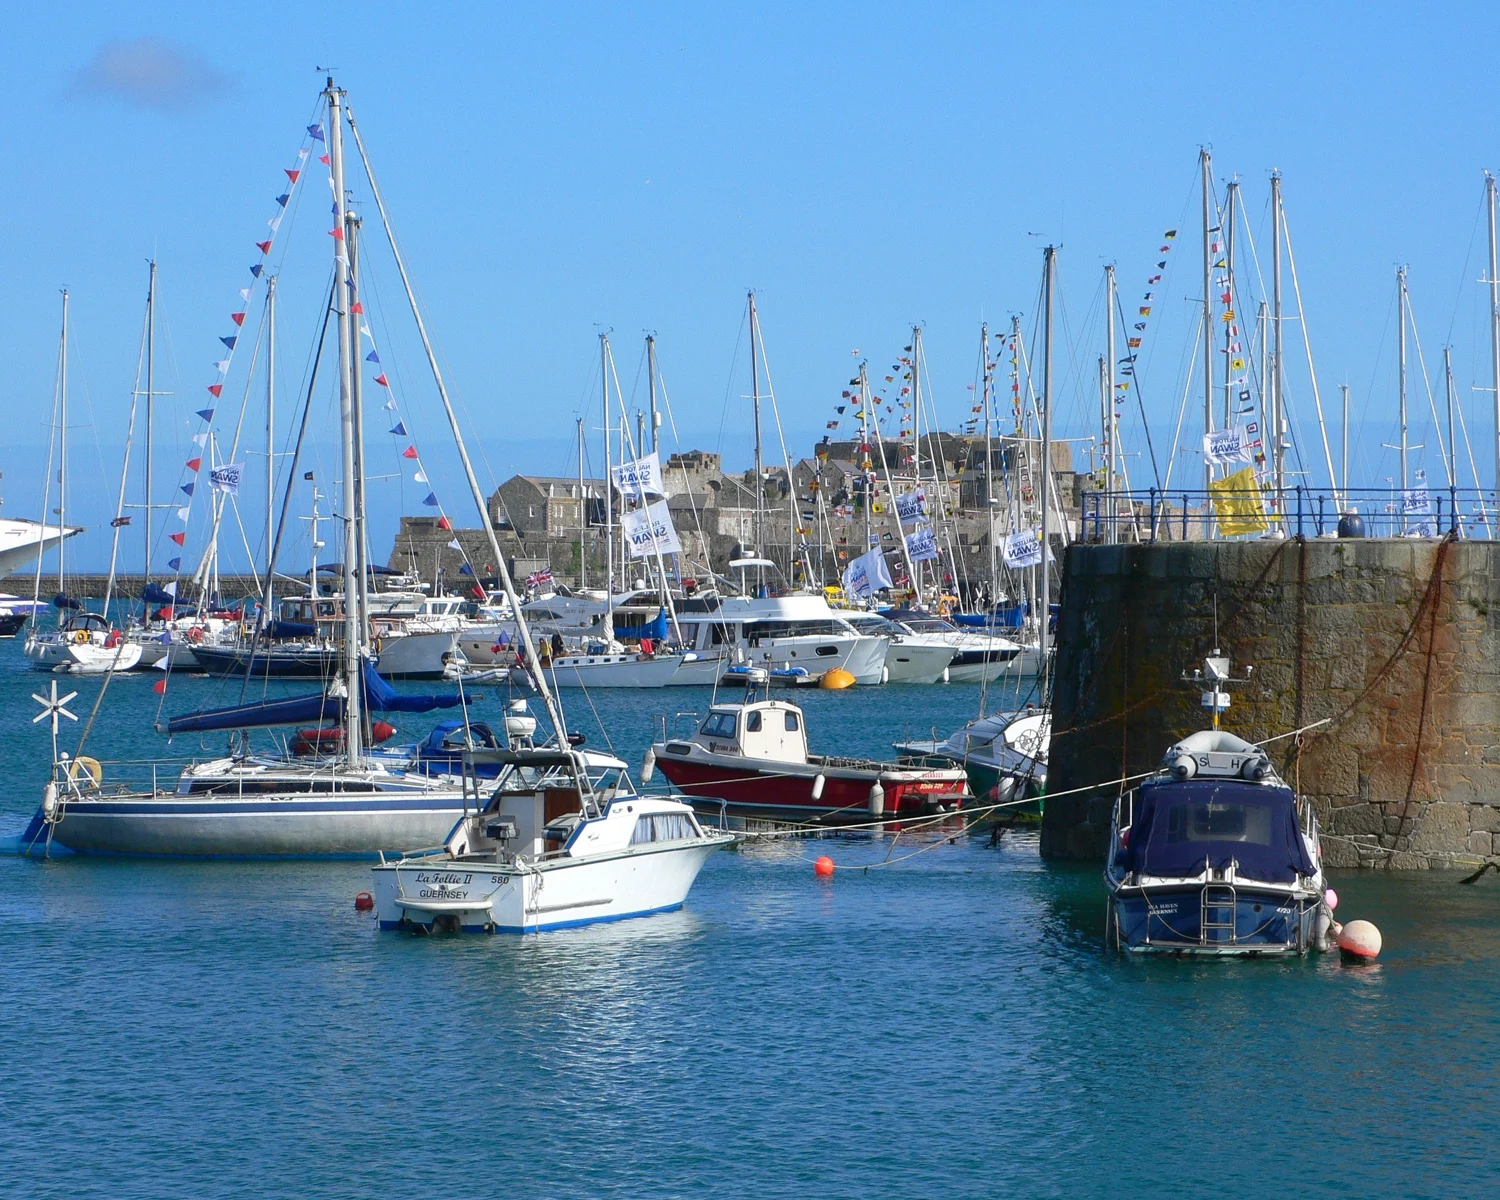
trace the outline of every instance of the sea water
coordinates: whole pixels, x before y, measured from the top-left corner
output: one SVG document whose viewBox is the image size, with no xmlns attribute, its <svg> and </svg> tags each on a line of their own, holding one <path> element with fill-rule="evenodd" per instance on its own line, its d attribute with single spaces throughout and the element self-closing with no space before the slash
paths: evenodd
<svg viewBox="0 0 1500 1200">
<path fill-rule="evenodd" d="M 0 859 L 0 1196 L 199 1197 L 892 1197 L 1277 1195 L 1450 1196 L 1500 1179 L 1500 879 L 1460 887 L 1454 873 L 1340 875 L 1341 916 L 1374 919 L 1387 946 L 1376 966 L 1345 968 L 1334 955 L 1287 962 L 1122 961 L 1103 952 L 1104 897 L 1097 866 L 1042 863 L 1032 831 L 1002 836 L 833 838 L 756 846 L 712 857 L 681 912 L 528 938 L 383 935 L 352 904 L 370 877 L 361 863 Z M 799 694 L 815 750 L 879 755 L 901 738 L 947 733 L 979 710 L 978 687 L 938 685 Z M 208 755 L 222 740 L 166 742 L 150 729 L 154 714 L 237 700 L 237 686 L 176 677 L 163 701 L 148 675 L 112 683 L 88 746 L 99 758 Z M 29 693 L 47 688 L 12 645 L 0 647 L 0 834 L 19 830 L 35 807 L 47 769 L 48 735 Z M 567 693 L 575 728 L 637 764 L 660 715 L 705 711 L 708 691 Z M 99 681 L 61 679 L 85 719 Z M 490 689 L 476 714 L 499 723 L 503 695 Z M 839 863 L 832 879 L 816 878 L 809 860 L 824 853 Z M 413 740 L 432 724 L 418 717 L 401 728 Z"/>
</svg>

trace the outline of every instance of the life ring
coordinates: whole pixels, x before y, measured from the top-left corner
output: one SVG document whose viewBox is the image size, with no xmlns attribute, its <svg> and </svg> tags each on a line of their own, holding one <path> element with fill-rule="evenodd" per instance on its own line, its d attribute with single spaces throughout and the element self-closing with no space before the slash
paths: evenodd
<svg viewBox="0 0 1500 1200">
<path fill-rule="evenodd" d="M 204 638 L 204 628 L 200 626 L 195 626 L 190 628 L 187 634 L 188 641 L 193 644 L 198 644 L 202 642 Z"/>
<path fill-rule="evenodd" d="M 81 629 L 76 631 L 73 636 L 73 641 L 77 644 L 81 645 L 89 642 L 89 635 L 87 631 Z"/>
<path fill-rule="evenodd" d="M 95 789 L 102 784 L 102 766 L 98 760 L 90 756 L 78 756 L 71 761 L 68 770 L 68 777 L 70 781 L 76 781 L 81 772 L 86 774 L 92 779 Z"/>
</svg>

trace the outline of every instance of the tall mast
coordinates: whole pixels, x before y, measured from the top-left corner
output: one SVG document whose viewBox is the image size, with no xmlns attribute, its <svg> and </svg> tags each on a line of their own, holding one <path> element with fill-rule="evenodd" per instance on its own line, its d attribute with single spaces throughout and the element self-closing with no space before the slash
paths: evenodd
<svg viewBox="0 0 1500 1200">
<path fill-rule="evenodd" d="M 1042 688 L 1045 699 L 1046 689 L 1050 601 L 1048 562 L 1050 526 L 1050 457 L 1053 387 L 1053 315 L 1055 268 L 1055 247 L 1049 245 L 1045 251 L 1044 292 L 1044 309 L 1045 315 L 1043 357 L 1044 372 L 1041 423 L 1041 516 L 1040 535 L 1042 560 L 1039 569 L 1040 586 L 1039 663 L 1043 681 Z"/>
<path fill-rule="evenodd" d="M 1239 183 L 1232 179 L 1227 185 L 1225 210 L 1221 231 L 1223 235 L 1225 272 L 1225 285 L 1223 294 L 1228 297 L 1225 305 L 1232 312 L 1234 308 L 1234 250 L 1235 220 Z M 1224 427 L 1228 429 L 1234 425 L 1233 390 L 1234 373 L 1232 368 L 1235 321 L 1225 321 L 1223 347 L 1224 359 Z"/>
<path fill-rule="evenodd" d="M 758 341 L 757 316 L 754 290 L 748 292 L 748 302 L 754 434 L 755 504 L 755 521 L 754 526 L 757 555 L 764 555 L 763 542 L 764 480 L 760 402 L 758 383 Z"/>
<path fill-rule="evenodd" d="M 1106 328 L 1105 399 L 1105 493 L 1108 498 L 1115 489 L 1115 463 L 1117 454 L 1118 427 L 1114 417 L 1116 386 L 1115 374 L 1117 359 L 1114 324 L 1116 287 L 1115 268 L 1112 263 L 1105 266 L 1106 277 L 1105 320 Z M 1107 542 L 1117 541 L 1115 526 L 1119 505 L 1112 499 L 1108 499 L 1111 509 L 1106 537 Z"/>
<path fill-rule="evenodd" d="M 59 372 L 59 492 L 58 593 L 65 593 L 65 560 L 66 534 L 68 397 L 68 354 L 69 292 L 63 288 L 62 295 L 62 321 Z M 59 608 L 59 624 L 64 620 L 66 610 Z"/>
<path fill-rule="evenodd" d="M 1446 393 L 1448 437 L 1448 452 L 1446 456 L 1448 465 L 1448 479 L 1450 486 L 1457 486 L 1457 476 L 1456 445 L 1454 435 L 1454 397 L 1453 376 L 1451 362 L 1451 347 L 1445 345 L 1444 350 L 1445 389 Z"/>
<path fill-rule="evenodd" d="M 1281 200 L 1279 171 L 1273 171 L 1271 178 L 1273 231 L 1273 292 L 1271 322 L 1272 360 L 1270 375 L 1273 471 L 1278 513 L 1285 514 L 1285 442 L 1283 431 L 1286 424 L 1284 409 L 1284 383 L 1282 341 L 1282 284 L 1281 280 L 1283 219 Z"/>
<path fill-rule="evenodd" d="M 368 561 L 368 535 L 366 517 L 366 473 L 364 465 L 364 424 L 362 398 L 362 373 L 359 366 L 363 358 L 361 321 L 350 319 L 351 357 L 351 387 L 356 491 L 355 496 L 356 561 L 360 607 L 361 637 L 367 636 L 369 578 Z M 358 240 L 361 223 L 360 217 L 351 211 L 345 217 L 345 236 L 349 275 L 348 301 L 351 312 L 359 297 Z M 438 587 L 435 571 L 434 595 Z"/>
<path fill-rule="evenodd" d="M 1500 498 L 1500 262 L 1497 262 L 1496 181 L 1492 173 L 1486 172 L 1486 194 L 1488 222 L 1490 313 L 1489 317 L 1492 365 L 1492 384 L 1495 420 L 1495 487 Z"/>
<path fill-rule="evenodd" d="M 342 558 L 344 623 L 345 745 L 347 758 L 352 762 L 361 757 L 363 740 L 361 635 L 364 615 L 358 609 L 359 583 L 357 576 L 358 547 L 355 414 L 352 353 L 351 302 L 346 232 L 348 222 L 342 136 L 342 104 L 344 94 L 329 75 L 324 93 L 328 104 L 327 132 L 334 191 L 334 301 L 338 333 L 339 389 L 342 447 L 342 493 L 341 512 L 344 535 Z"/>
<path fill-rule="evenodd" d="M 868 417 L 870 402 L 870 390 L 866 362 L 860 362 L 860 390 L 861 450 L 860 467 L 864 481 L 864 544 L 860 554 L 868 553 L 871 548 L 870 540 L 871 530 L 871 506 L 873 502 L 873 478 Z"/>
<path fill-rule="evenodd" d="M 584 436 L 584 418 L 580 416 L 577 420 L 578 450 L 578 493 L 580 501 L 579 572 L 578 586 L 581 590 L 587 587 L 586 548 L 586 533 L 588 514 L 584 462 L 585 455 Z"/>
<path fill-rule="evenodd" d="M 659 438 L 660 416 L 657 410 L 656 399 L 656 372 L 654 334 L 647 334 L 646 341 L 648 368 L 648 397 L 651 435 L 650 448 L 653 453 L 659 453 Z M 645 454 L 644 444 L 640 453 Z"/>
<path fill-rule="evenodd" d="M 987 521 L 987 537 L 989 556 L 989 607 L 993 607 L 996 601 L 998 580 L 998 565 L 995 540 L 996 527 L 992 461 L 991 395 L 992 373 L 989 356 L 989 335 L 987 322 L 981 325 L 982 398 L 984 409 L 984 454 L 985 502 Z"/>
<path fill-rule="evenodd" d="M 267 280 L 266 310 L 267 330 L 267 403 L 266 426 L 266 478 L 267 490 L 266 513 L 266 553 L 267 585 L 263 603 L 263 623 L 269 623 L 274 590 L 273 567 L 274 526 L 273 503 L 275 492 L 275 445 L 274 441 L 275 397 L 275 304 L 277 276 L 273 274 Z"/>
<path fill-rule="evenodd" d="M 611 425 L 608 383 L 608 367 L 609 353 L 608 332 L 600 333 L 601 373 L 601 392 L 603 411 L 603 437 L 605 458 L 604 487 L 606 506 L 605 538 L 606 556 L 605 590 L 607 607 L 612 613 L 613 577 L 613 489 L 611 475 Z"/>
<path fill-rule="evenodd" d="M 1211 159 L 1207 148 L 1200 148 L 1202 227 L 1202 285 L 1204 369 L 1204 432 L 1205 438 L 1213 432 L 1213 379 L 1212 364 L 1215 347 L 1212 332 L 1212 258 L 1211 243 L 1212 208 L 1211 185 Z M 1212 510 L 1207 496 L 1213 479 L 1212 464 L 1205 459 L 1204 476 L 1204 521 L 1206 534 L 1212 535 Z"/>
<path fill-rule="evenodd" d="M 147 305 L 146 387 L 144 474 L 145 478 L 144 513 L 144 537 L 145 541 L 144 578 L 149 582 L 151 573 L 152 489 L 154 377 L 154 302 L 157 264 L 154 259 L 149 261 L 149 275 Z"/>
<path fill-rule="evenodd" d="M 1349 402 L 1349 385 L 1341 384 L 1342 400 L 1342 445 L 1341 468 L 1342 491 L 1347 498 L 1349 487 L 1348 464 Z"/>
<path fill-rule="evenodd" d="M 1400 486 L 1403 492 L 1408 489 L 1408 427 L 1406 349 L 1406 317 L 1407 305 L 1406 268 L 1402 266 L 1397 269 L 1399 330 L 1398 339 L 1398 373 Z"/>
<path fill-rule="evenodd" d="M 921 462 L 921 434 L 920 365 L 922 361 L 922 331 L 920 326 L 913 326 L 912 331 L 910 372 L 912 377 L 910 395 L 912 415 L 912 461 L 914 484 L 914 491 L 922 489 Z M 911 583 L 915 602 L 921 604 L 920 574 L 922 569 L 921 564 L 913 562 Z M 933 569 L 935 589 L 939 581 L 935 564 Z M 904 546 L 905 535 L 902 529 L 901 534 Z M 891 499 L 894 505 L 895 499 L 894 492 Z"/>
</svg>

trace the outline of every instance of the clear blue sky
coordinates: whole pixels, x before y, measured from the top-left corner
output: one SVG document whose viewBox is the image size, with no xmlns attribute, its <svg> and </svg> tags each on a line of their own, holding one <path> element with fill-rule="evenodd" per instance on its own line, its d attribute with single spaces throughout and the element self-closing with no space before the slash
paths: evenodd
<svg viewBox="0 0 1500 1200">
<path fill-rule="evenodd" d="M 37 516 L 61 285 L 74 294 L 74 392 L 79 490 L 72 513 L 93 527 L 81 555 L 101 562 L 139 333 L 147 256 L 160 259 L 164 408 L 161 478 L 171 481 L 253 250 L 330 63 L 358 111 L 448 370 L 484 447 L 486 484 L 521 470 L 571 472 L 573 419 L 592 395 L 597 329 L 612 328 L 626 390 L 636 377 L 641 332 L 655 329 L 682 440 L 748 462 L 743 292 L 756 287 L 778 399 L 798 452 L 821 434 L 859 347 L 878 365 L 922 321 L 942 422 L 953 428 L 967 415 L 979 320 L 1033 322 L 1043 244 L 1062 245 L 1062 432 L 1088 433 L 1102 264 L 1118 262 L 1125 304 L 1134 305 L 1165 228 L 1181 227 L 1177 268 L 1158 292 L 1142 377 L 1159 450 L 1169 444 L 1193 328 L 1197 147 L 1211 145 L 1219 184 L 1238 173 L 1263 257 L 1268 255 L 1267 176 L 1279 167 L 1325 404 L 1348 382 L 1356 399 L 1355 473 L 1374 484 L 1394 470 L 1380 443 L 1394 438 L 1394 265 L 1404 261 L 1433 382 L 1448 339 L 1486 486 L 1493 472 L 1487 348 L 1483 296 L 1482 169 L 1500 167 L 1492 78 L 1500 15 L 1484 6 L 1289 6 L 1222 17 L 1200 5 L 949 6 L 871 5 L 704 6 L 86 5 L 6 7 L 0 85 L 7 235 L 0 257 L 0 401 L 11 418 L 0 458 L 7 514 Z M 371 269 L 409 412 L 448 508 L 471 524 L 414 343 L 398 313 L 395 272 L 372 253 Z M 319 191 L 299 221 L 284 277 L 282 388 L 290 394 L 302 372 L 324 270 Z M 397 511 L 421 511 L 416 487 L 374 483 L 375 553 L 384 555 Z M 1293 366 L 1289 385 L 1305 437 L 1315 429 L 1306 372 Z M 1414 362 L 1412 439 L 1435 447 Z M 375 439 L 371 471 L 397 470 L 386 438 Z M 136 39 L 163 38 L 170 52 L 142 59 Z M 258 492 L 247 488 L 245 520 L 258 530 Z"/>
</svg>

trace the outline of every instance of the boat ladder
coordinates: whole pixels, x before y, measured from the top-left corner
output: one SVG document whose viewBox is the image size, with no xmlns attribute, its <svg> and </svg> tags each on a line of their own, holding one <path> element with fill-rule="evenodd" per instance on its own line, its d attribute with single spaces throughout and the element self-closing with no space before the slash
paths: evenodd
<svg viewBox="0 0 1500 1200">
<path fill-rule="evenodd" d="M 1200 942 L 1207 944 L 1233 943 L 1237 940 L 1236 931 L 1237 896 L 1235 888 L 1228 884 L 1207 884 L 1203 889 L 1201 902 L 1200 925 Z"/>
</svg>

